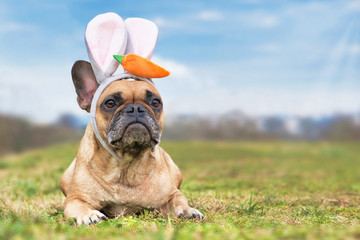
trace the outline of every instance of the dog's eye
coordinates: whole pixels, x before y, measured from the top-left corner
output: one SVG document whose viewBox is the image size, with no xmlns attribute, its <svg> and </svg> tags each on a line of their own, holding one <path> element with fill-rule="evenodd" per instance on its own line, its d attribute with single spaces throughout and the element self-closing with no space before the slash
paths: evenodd
<svg viewBox="0 0 360 240">
<path fill-rule="evenodd" d="M 109 100 L 105 102 L 106 107 L 111 108 L 115 107 L 115 105 L 116 105 L 114 100 Z"/>
<path fill-rule="evenodd" d="M 157 99 L 153 99 L 151 102 L 151 106 L 155 107 L 155 108 L 159 106 L 160 105 L 160 101 Z"/>
</svg>

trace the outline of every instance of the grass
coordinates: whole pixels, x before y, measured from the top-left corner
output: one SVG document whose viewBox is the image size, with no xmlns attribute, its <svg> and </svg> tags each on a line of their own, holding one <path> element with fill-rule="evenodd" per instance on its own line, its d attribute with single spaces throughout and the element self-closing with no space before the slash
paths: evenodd
<svg viewBox="0 0 360 240">
<path fill-rule="evenodd" d="M 360 239 L 360 233 L 360 156 L 360 143 L 241 142 L 165 142 L 161 145 L 167 150 L 183 172 L 184 180 L 181 190 L 189 200 L 190 205 L 197 207 L 206 217 L 205 221 L 174 219 L 173 217 L 165 218 L 146 211 L 140 215 L 112 219 L 87 227 L 76 227 L 73 221 L 65 221 L 61 204 L 64 199 L 58 185 L 59 178 L 76 154 L 77 144 L 65 144 L 0 158 L 0 239 L 160 239 L 339 239 Z"/>
</svg>

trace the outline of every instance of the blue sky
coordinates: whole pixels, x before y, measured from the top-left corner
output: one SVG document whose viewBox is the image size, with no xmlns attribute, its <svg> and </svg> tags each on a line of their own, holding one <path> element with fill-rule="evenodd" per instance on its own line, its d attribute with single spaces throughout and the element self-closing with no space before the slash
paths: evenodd
<svg viewBox="0 0 360 240">
<path fill-rule="evenodd" d="M 156 84 L 165 101 L 165 110 L 168 115 L 181 114 L 219 114 L 239 109 L 253 116 L 278 114 L 296 116 L 318 116 L 336 113 L 354 113 L 360 111 L 360 0 L 296 1 L 238 0 L 218 1 L 201 0 L 183 1 L 89 1 L 1 0 L 0 8 L 0 112 L 26 116 L 36 121 L 47 122 L 55 120 L 60 113 L 69 112 L 82 116 L 86 114 L 77 106 L 75 93 L 71 82 L 70 71 L 73 62 L 79 59 L 88 59 L 83 38 L 86 25 L 97 14 L 112 11 L 117 13 L 125 19 L 129 17 L 142 17 L 154 21 L 159 26 L 159 38 L 153 61 L 169 69 L 172 73 L 169 78 L 156 80 Z"/>
</svg>

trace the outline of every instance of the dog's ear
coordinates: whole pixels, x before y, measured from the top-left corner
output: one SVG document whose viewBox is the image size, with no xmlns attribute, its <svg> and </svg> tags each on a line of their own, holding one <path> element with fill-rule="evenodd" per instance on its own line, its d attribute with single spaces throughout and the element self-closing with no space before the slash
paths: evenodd
<svg viewBox="0 0 360 240">
<path fill-rule="evenodd" d="M 91 102 L 95 92 L 99 84 L 97 83 L 96 78 L 90 63 L 86 61 L 85 61 L 80 60 L 75 62 L 72 68 L 71 72 L 74 86 L 75 86 L 76 92 L 78 96 L 77 95 L 77 100 L 80 107 L 88 112 L 90 111 Z"/>
</svg>

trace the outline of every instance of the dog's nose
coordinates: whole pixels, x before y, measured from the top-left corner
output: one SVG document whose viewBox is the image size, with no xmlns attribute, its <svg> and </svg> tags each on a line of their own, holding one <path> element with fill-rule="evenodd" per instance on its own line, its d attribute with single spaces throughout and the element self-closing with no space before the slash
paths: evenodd
<svg viewBox="0 0 360 240">
<path fill-rule="evenodd" d="M 145 107 L 139 104 L 132 104 L 127 106 L 126 105 L 125 112 L 128 113 L 132 113 L 137 114 L 145 112 Z"/>
</svg>

